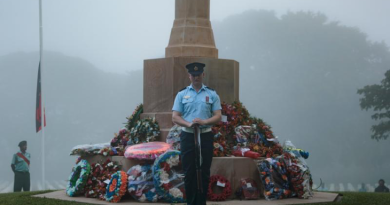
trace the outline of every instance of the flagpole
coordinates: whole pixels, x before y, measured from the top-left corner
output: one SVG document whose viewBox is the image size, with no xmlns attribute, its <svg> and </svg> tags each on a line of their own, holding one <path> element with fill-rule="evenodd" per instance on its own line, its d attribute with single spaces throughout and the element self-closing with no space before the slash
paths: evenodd
<svg viewBox="0 0 390 205">
<path fill-rule="evenodd" d="M 43 190 L 45 190 L 45 143 L 44 125 L 45 119 L 44 107 L 43 88 L 43 78 L 42 71 L 44 66 L 43 65 L 43 60 L 42 62 L 43 56 L 43 35 L 42 16 L 42 0 L 39 0 L 39 20 L 40 48 L 40 58 L 41 78 L 41 122 L 42 134 L 42 138 L 41 142 L 42 146 L 41 150 L 42 154 L 42 180 Z"/>
</svg>

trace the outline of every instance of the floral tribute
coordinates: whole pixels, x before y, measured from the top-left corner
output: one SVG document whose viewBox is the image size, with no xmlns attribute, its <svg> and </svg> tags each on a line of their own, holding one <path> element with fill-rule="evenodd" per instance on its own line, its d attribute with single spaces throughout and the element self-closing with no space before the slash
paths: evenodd
<svg viewBox="0 0 390 205">
<path fill-rule="evenodd" d="M 118 133 L 117 134 L 116 132 L 114 137 L 111 141 L 111 148 L 102 149 L 99 154 L 101 154 L 105 156 L 109 155 L 112 156 L 116 155 L 123 156 L 124 154 L 125 147 L 127 146 L 130 139 L 130 131 L 140 119 L 140 115 L 143 113 L 143 104 L 139 104 L 133 112 L 131 116 L 127 118 L 127 122 L 124 128 L 120 129 Z"/>
<path fill-rule="evenodd" d="M 76 163 L 78 164 L 74 167 L 73 166 L 72 172 L 69 178 L 69 181 L 67 185 L 66 192 L 67 195 L 73 197 L 83 193 L 84 191 L 85 186 L 86 182 L 91 170 L 91 168 L 89 164 L 86 160 L 82 159 L 79 158 Z"/>
<path fill-rule="evenodd" d="M 296 152 L 297 149 L 295 147 L 290 141 L 286 141 L 283 147 L 285 151 L 282 157 L 287 166 L 287 171 L 290 181 L 292 189 L 296 194 L 298 198 L 302 198 L 306 199 L 313 196 L 312 187 L 313 182 L 311 174 L 309 168 L 303 158 L 305 158 L 308 153 L 304 152 L 305 156 L 301 156 L 301 152 Z"/>
<path fill-rule="evenodd" d="M 115 203 L 120 201 L 122 197 L 126 194 L 128 180 L 127 182 L 127 176 L 126 172 L 120 171 L 118 171 L 111 175 L 111 179 L 109 183 L 107 184 L 105 196 L 105 200 L 110 202 L 114 202 Z"/>
<path fill-rule="evenodd" d="M 133 112 L 131 116 L 127 118 L 128 121 L 125 127 L 128 129 L 126 130 L 131 130 L 135 125 L 138 120 L 140 120 L 140 117 L 143 112 L 143 104 L 139 104 Z"/>
<path fill-rule="evenodd" d="M 249 114 L 245 107 L 243 107 L 241 103 L 236 102 L 231 105 L 226 103 L 221 103 L 222 109 L 222 115 L 224 115 L 228 118 L 226 122 L 221 121 L 212 128 L 212 132 L 214 133 L 214 153 L 213 153 L 215 157 L 219 157 L 230 156 L 233 146 L 236 144 L 235 139 L 235 127 L 241 125 L 246 125 L 250 124 Z"/>
<path fill-rule="evenodd" d="M 259 197 L 259 193 L 256 181 L 252 179 L 248 178 L 242 178 L 240 182 L 241 182 L 242 194 L 244 199 L 247 200 L 251 200 L 258 199 Z"/>
<path fill-rule="evenodd" d="M 210 177 L 210 179 L 208 189 L 208 194 L 207 192 L 208 198 L 212 201 L 225 201 L 232 193 L 230 182 L 224 177 L 219 175 L 214 175 Z M 218 194 L 214 193 L 214 191 L 217 187 L 221 187 L 222 188 L 222 192 Z"/>
<path fill-rule="evenodd" d="M 131 116 L 127 118 L 128 120 L 127 124 L 119 132 L 115 134 L 114 138 L 111 141 L 111 146 L 100 150 L 99 154 L 112 156 L 116 155 L 123 156 L 125 151 L 126 146 L 148 142 L 155 141 L 157 136 L 159 136 L 160 132 L 160 128 L 157 122 L 154 118 L 140 119 L 140 115 L 142 114 L 143 110 L 143 105 L 141 104 L 136 107 L 136 108 Z"/>
<path fill-rule="evenodd" d="M 134 145 L 127 147 L 124 156 L 129 159 L 148 160 L 154 160 L 159 156 L 164 153 L 168 150 L 171 149 L 171 145 L 167 143 L 163 142 L 148 142 L 150 143 L 146 143 Z"/>
<path fill-rule="evenodd" d="M 110 147 L 110 143 L 103 143 L 99 144 L 90 144 L 78 145 L 72 148 L 70 155 L 80 155 L 78 156 L 94 155 L 99 154 L 99 151 L 105 148 L 106 148 Z"/>
<path fill-rule="evenodd" d="M 104 155 L 105 156 L 109 155 L 111 156 L 116 155 L 123 156 L 125 147 L 126 147 L 128 142 L 130 138 L 130 133 L 126 128 L 122 128 L 118 133 L 118 135 L 116 132 L 114 137 L 111 141 L 111 147 L 109 147 L 105 149 L 100 150 L 100 154 Z"/>
<path fill-rule="evenodd" d="M 131 145 L 149 142 L 155 141 L 157 137 L 158 137 L 160 133 L 160 129 L 158 123 L 155 119 L 156 118 L 145 118 L 147 119 L 142 119 L 138 121 L 137 122 L 133 128 L 131 128 L 130 133 L 130 138 L 128 142 L 127 141 L 127 145 Z"/>
<path fill-rule="evenodd" d="M 158 198 L 158 197 L 153 181 L 152 166 L 150 165 L 135 165 L 129 169 L 127 173 L 128 175 L 128 193 L 136 200 L 143 202 L 149 201 L 150 202 L 157 202 Z"/>
<path fill-rule="evenodd" d="M 284 162 L 281 157 L 275 159 L 271 158 L 264 160 L 259 161 L 258 165 L 258 169 L 260 173 L 260 177 L 263 185 L 264 191 L 264 195 L 267 200 L 281 199 L 290 197 L 293 194 L 290 190 L 289 180 L 287 176 L 287 168 Z"/>
<path fill-rule="evenodd" d="M 106 185 L 105 181 L 110 179 L 112 174 L 116 173 L 120 168 L 116 162 L 112 162 L 109 158 L 103 163 L 95 163 L 91 164 L 91 173 L 88 178 L 87 181 L 85 189 L 85 197 L 90 198 L 98 198 L 102 200 L 104 200 L 104 196 L 106 192 Z"/>
<path fill-rule="evenodd" d="M 124 151 L 125 147 L 124 146 L 118 147 L 111 147 L 111 146 L 100 150 L 98 153 L 99 154 L 105 156 L 124 156 Z"/>
<path fill-rule="evenodd" d="M 170 130 L 170 131 L 166 139 L 166 142 L 172 146 L 172 149 L 180 151 L 180 136 L 182 129 L 182 127 L 178 125 L 174 125 Z"/>
<path fill-rule="evenodd" d="M 186 198 L 184 187 L 184 176 L 182 173 L 180 157 L 180 152 L 175 150 L 170 150 L 165 153 L 156 159 L 153 166 L 153 177 L 154 185 L 158 194 L 164 198 L 164 200 L 170 203 L 181 203 L 185 202 Z"/>
<path fill-rule="evenodd" d="M 248 110 L 239 102 L 235 102 L 232 104 L 222 103 L 222 115 L 226 116 L 227 120 L 226 122 L 220 122 L 213 127 L 212 130 L 214 134 L 214 146 L 213 155 L 216 157 L 231 156 L 235 146 L 244 147 L 248 148 L 252 151 L 259 153 L 261 157 L 269 157 L 282 155 L 283 149 L 273 134 L 269 125 L 266 124 L 262 119 L 250 117 Z M 243 133 L 237 135 L 236 128 L 242 125 L 241 129 Z"/>
</svg>

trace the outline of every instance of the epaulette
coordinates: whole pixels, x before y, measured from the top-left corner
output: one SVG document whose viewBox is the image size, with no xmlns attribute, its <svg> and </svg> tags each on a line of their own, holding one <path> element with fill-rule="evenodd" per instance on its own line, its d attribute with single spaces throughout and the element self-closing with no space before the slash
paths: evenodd
<svg viewBox="0 0 390 205">
<path fill-rule="evenodd" d="M 215 90 L 211 88 L 206 86 L 205 88 L 209 89 L 210 90 L 215 91 Z"/>
<path fill-rule="evenodd" d="M 184 88 L 178 91 L 179 92 L 180 92 L 186 89 L 187 87 Z"/>
</svg>

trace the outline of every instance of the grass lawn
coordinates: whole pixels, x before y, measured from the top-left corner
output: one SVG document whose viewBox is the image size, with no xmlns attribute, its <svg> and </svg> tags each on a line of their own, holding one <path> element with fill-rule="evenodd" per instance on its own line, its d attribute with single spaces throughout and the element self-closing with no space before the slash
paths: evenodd
<svg viewBox="0 0 390 205">
<path fill-rule="evenodd" d="M 62 201 L 54 199 L 41 198 L 31 197 L 31 195 L 43 194 L 52 191 L 37 191 L 33 192 L 12 193 L 0 194 L 0 205 L 61 205 L 86 205 L 86 203 L 71 202 L 67 201 Z M 323 203 L 305 204 L 308 205 L 390 205 L 390 193 L 369 193 L 347 192 L 342 192 L 343 197 L 341 202 Z M 212 202 L 208 202 L 208 204 L 212 205 Z"/>
</svg>

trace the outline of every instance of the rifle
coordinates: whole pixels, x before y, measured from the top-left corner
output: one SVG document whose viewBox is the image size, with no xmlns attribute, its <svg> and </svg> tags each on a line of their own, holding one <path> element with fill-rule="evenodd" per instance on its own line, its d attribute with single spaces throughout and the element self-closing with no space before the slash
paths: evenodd
<svg viewBox="0 0 390 205">
<path fill-rule="evenodd" d="M 194 125 L 194 131 L 195 149 L 195 165 L 197 178 L 197 182 L 198 196 L 202 196 L 200 195 L 203 194 L 202 180 L 202 173 L 201 168 L 202 160 L 201 151 L 200 136 L 200 132 L 199 125 Z"/>
</svg>

